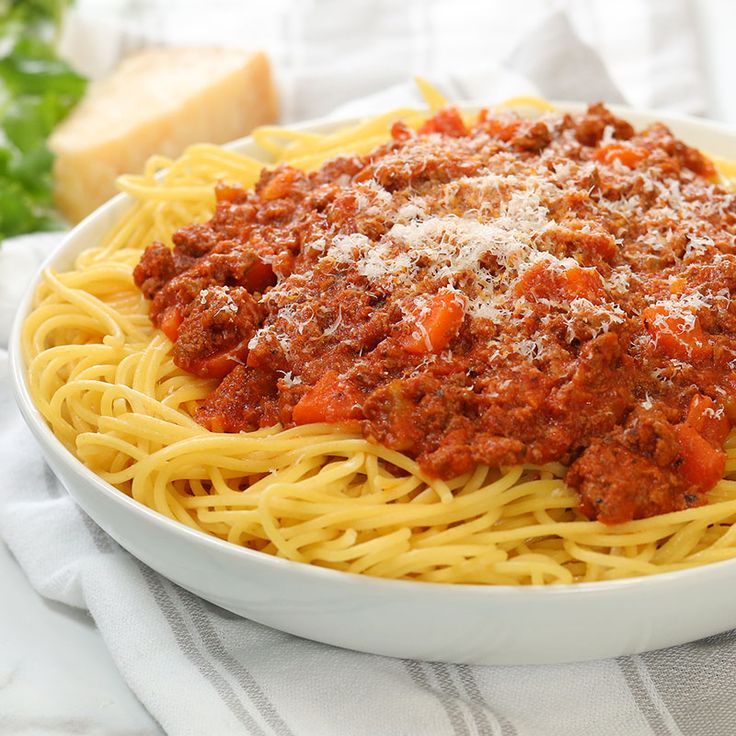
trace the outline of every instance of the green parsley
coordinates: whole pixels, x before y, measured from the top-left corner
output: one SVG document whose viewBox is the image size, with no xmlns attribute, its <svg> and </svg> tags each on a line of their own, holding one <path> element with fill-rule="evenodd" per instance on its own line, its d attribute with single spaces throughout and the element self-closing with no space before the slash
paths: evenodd
<svg viewBox="0 0 736 736">
<path fill-rule="evenodd" d="M 0 239 L 33 231 L 54 229 L 62 226 L 53 208 L 52 154 L 47 147 L 46 141 L 52 130 L 71 110 L 85 93 L 87 81 L 56 55 L 55 38 L 61 18 L 70 0 L 0 0 Z"/>
</svg>

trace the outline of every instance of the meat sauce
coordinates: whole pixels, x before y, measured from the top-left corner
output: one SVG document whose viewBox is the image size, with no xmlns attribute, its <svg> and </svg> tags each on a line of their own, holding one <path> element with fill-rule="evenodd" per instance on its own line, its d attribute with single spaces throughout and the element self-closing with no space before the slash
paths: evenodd
<svg viewBox="0 0 736 736">
<path fill-rule="evenodd" d="M 151 303 L 151 319 L 173 342 L 174 362 L 187 372 L 221 381 L 196 412 L 196 420 L 213 431 L 236 432 L 264 426 L 328 422 L 359 428 L 368 439 L 413 456 L 427 475 L 448 479 L 483 464 L 493 467 L 559 461 L 568 466 L 567 483 L 578 491 L 582 513 L 610 524 L 700 505 L 724 471 L 724 440 L 736 416 L 736 310 L 731 297 L 736 284 L 736 206 L 733 195 L 716 184 L 713 164 L 658 123 L 639 132 L 598 104 L 577 116 L 551 112 L 536 120 L 483 112 L 468 129 L 455 109 L 443 110 L 416 132 L 396 122 L 390 142 L 365 156 L 338 158 L 309 173 L 285 166 L 263 171 L 254 191 L 219 184 L 216 211 L 210 222 L 186 226 L 173 235 L 173 251 L 156 242 L 145 250 L 134 279 Z"/>
</svg>

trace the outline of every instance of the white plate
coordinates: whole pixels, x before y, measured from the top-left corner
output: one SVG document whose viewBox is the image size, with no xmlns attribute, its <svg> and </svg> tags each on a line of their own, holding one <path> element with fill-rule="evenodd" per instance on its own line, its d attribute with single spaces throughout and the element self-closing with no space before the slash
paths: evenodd
<svg viewBox="0 0 736 736">
<path fill-rule="evenodd" d="M 50 465 L 77 503 L 115 540 L 142 561 L 181 586 L 230 611 L 275 628 L 329 644 L 389 656 L 466 663 L 497 664 L 556 663 L 624 655 L 669 646 L 708 636 L 736 626 L 736 560 L 650 577 L 567 586 L 518 588 L 503 586 L 452 585 L 387 580 L 344 573 L 294 562 L 242 548 L 193 530 L 139 504 L 99 478 L 64 448 L 48 427 L 29 396 L 20 349 L 21 324 L 29 311 L 38 276 L 29 287 L 16 316 L 11 343 L 11 369 L 17 402 Z M 689 118 L 612 108 L 637 126 L 662 119 L 679 137 L 713 154 L 736 160 L 736 131 L 726 126 Z M 130 206 L 130 197 L 120 194 L 75 227 L 43 265 L 64 271 L 81 251 L 97 243 Z M 248 137 L 230 145 L 235 150 L 255 155 L 263 155 Z M 319 122 L 301 126 L 304 130 L 327 131 L 339 124 Z M 581 105 L 559 104 L 560 109 L 579 112 Z"/>
</svg>

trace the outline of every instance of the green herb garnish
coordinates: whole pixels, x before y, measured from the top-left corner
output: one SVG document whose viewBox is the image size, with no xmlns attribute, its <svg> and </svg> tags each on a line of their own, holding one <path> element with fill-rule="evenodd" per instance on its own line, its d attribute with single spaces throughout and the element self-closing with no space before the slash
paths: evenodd
<svg viewBox="0 0 736 736">
<path fill-rule="evenodd" d="M 87 81 L 56 55 L 54 42 L 62 15 L 71 0 L 0 0 L 0 239 L 33 231 L 55 229 L 61 225 L 53 207 L 52 155 L 45 142 L 53 129 L 73 108 L 85 92 Z"/>
</svg>

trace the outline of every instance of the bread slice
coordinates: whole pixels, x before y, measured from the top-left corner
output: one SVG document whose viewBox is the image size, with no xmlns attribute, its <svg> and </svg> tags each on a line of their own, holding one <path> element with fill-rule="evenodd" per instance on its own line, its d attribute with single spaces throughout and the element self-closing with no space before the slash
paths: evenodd
<svg viewBox="0 0 736 736">
<path fill-rule="evenodd" d="M 140 172 L 147 158 L 156 153 L 172 157 L 179 155 L 187 145 L 197 142 L 223 143 L 247 134 L 256 126 L 274 122 L 277 116 L 277 99 L 267 58 L 264 54 L 227 49 L 194 48 L 148 50 L 126 59 L 110 77 L 96 84 L 75 110 L 52 134 L 48 144 L 56 156 L 54 167 L 55 198 L 58 209 L 70 222 L 77 222 L 116 193 L 114 182 L 119 174 Z"/>
</svg>

